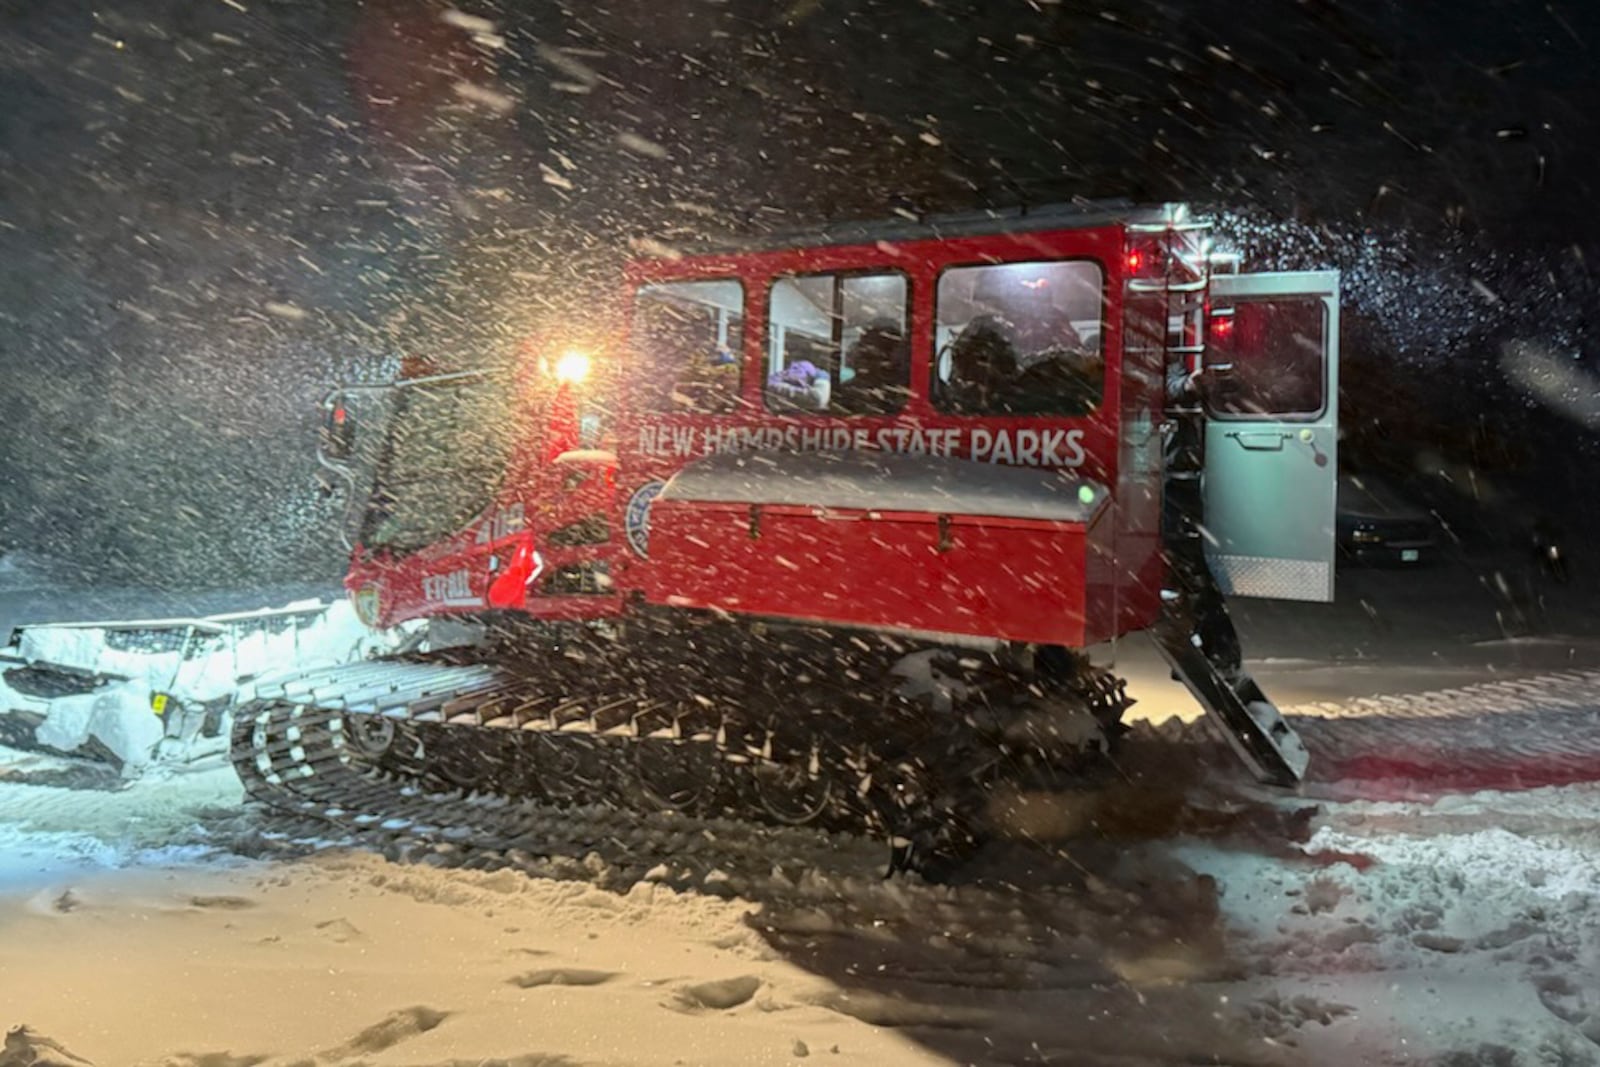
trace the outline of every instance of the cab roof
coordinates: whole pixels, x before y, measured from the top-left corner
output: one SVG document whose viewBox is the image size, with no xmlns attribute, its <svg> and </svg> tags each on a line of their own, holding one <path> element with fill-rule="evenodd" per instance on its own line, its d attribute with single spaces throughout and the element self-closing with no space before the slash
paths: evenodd
<svg viewBox="0 0 1600 1067">
<path fill-rule="evenodd" d="M 672 245 L 676 254 L 688 256 L 858 245 L 862 244 L 1101 227 L 1117 225 L 1170 225 L 1194 221 L 1184 204 L 1137 205 L 1122 200 L 1101 200 L 1016 207 L 920 217 L 825 223 L 810 229 L 702 236 L 696 240 Z"/>
</svg>

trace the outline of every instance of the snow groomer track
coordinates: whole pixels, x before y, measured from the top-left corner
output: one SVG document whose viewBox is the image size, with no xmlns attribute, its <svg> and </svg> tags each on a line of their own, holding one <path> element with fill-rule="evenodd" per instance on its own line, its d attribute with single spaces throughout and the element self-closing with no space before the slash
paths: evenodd
<svg viewBox="0 0 1600 1067">
<path fill-rule="evenodd" d="M 536 678 L 525 664 L 394 661 L 302 672 L 263 681 L 234 714 L 232 760 L 250 795 L 277 810 L 310 817 L 365 837 L 405 837 L 541 855 L 600 855 L 614 865 L 731 865 L 874 868 L 941 862 L 965 851 L 975 816 L 1009 773 L 1074 775 L 1099 728 L 1082 734 L 1084 717 L 1115 719 L 1126 704 L 1118 682 L 1091 670 L 1031 682 L 979 658 L 941 663 L 961 692 L 941 713 L 920 696 L 862 687 L 853 669 L 833 678 L 818 669 L 773 679 L 731 673 L 712 683 L 694 670 L 653 669 L 648 680 L 633 678 L 625 665 L 573 655 L 546 658 Z M 863 656 L 856 665 L 885 680 L 895 658 Z M 985 721 L 975 724 L 969 701 L 978 701 Z"/>
<path fill-rule="evenodd" d="M 668 859 L 687 882 L 697 882 L 713 870 L 769 871 L 775 861 L 838 869 L 858 860 L 861 872 L 883 866 L 883 845 L 805 828 L 774 828 L 722 819 L 698 819 L 671 812 L 649 814 L 601 803 L 569 804 L 512 797 L 489 789 L 473 791 L 419 778 L 367 758 L 345 712 L 326 706 L 293 702 L 293 696 L 266 697 L 265 693 L 284 690 L 306 696 L 323 671 L 267 686 L 234 720 L 234 763 L 248 794 L 277 812 L 309 817 L 365 840 L 415 840 L 436 847 L 462 846 L 499 853 L 515 863 L 537 857 L 598 855 L 621 875 L 636 878 Z M 396 664 L 385 664 L 381 682 L 366 691 L 348 690 L 345 703 L 363 699 L 408 706 L 419 715 L 427 715 L 425 689 L 431 685 L 447 687 L 450 699 L 438 701 L 437 713 L 473 705 L 495 695 L 496 681 L 492 668 L 473 666 L 396 671 Z"/>
<path fill-rule="evenodd" d="M 621 873 L 637 876 L 666 862 L 688 884 L 714 870 L 763 877 L 774 867 L 869 875 L 883 873 L 888 853 L 882 839 L 860 828 L 767 825 L 750 821 L 638 810 L 612 796 L 627 783 L 545 780 L 543 795 L 531 800 L 513 777 L 529 768 L 478 767 L 473 788 L 436 777 L 434 764 L 406 751 L 422 742 L 416 731 L 459 731 L 443 723 L 513 727 L 517 720 L 505 714 L 508 680 L 493 667 L 389 663 L 355 671 L 313 671 L 263 684 L 235 718 L 235 765 L 250 795 L 275 810 L 327 823 L 361 839 L 408 839 L 530 857 L 598 855 Z M 1289 715 L 1313 755 L 1306 794 L 1380 799 L 1432 793 L 1521 789 L 1600 780 L 1600 671 L 1577 670 L 1444 690 L 1302 706 Z M 1130 744 L 1169 744 L 1198 738 L 1192 729 L 1174 726 L 1135 728 Z M 331 701 L 325 684 L 337 673 L 339 686 Z M 460 733 L 477 738 L 502 730 L 469 729 Z M 524 725 L 502 732 L 513 737 L 530 733 Z M 374 723 L 384 731 L 373 745 Z"/>
</svg>

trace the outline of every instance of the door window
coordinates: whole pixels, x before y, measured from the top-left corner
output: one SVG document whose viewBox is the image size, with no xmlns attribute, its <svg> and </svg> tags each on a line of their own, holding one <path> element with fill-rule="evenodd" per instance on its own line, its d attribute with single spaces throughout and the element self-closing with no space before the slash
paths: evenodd
<svg viewBox="0 0 1600 1067">
<path fill-rule="evenodd" d="M 1312 418 L 1321 414 L 1326 404 L 1326 309 L 1320 297 L 1239 300 L 1231 316 L 1213 319 L 1206 349 L 1206 399 L 1211 415 L 1220 418 Z"/>
<path fill-rule="evenodd" d="M 730 412 L 739 402 L 743 325 L 744 287 L 737 279 L 663 282 L 641 286 L 636 295 L 634 342 L 635 366 L 633 385 L 635 403 L 643 411 L 712 414 Z"/>
</svg>

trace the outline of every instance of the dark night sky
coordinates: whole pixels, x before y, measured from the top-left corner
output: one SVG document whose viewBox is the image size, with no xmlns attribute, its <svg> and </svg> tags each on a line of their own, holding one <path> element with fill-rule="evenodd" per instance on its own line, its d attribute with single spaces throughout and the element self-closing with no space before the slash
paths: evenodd
<svg viewBox="0 0 1600 1067">
<path fill-rule="evenodd" d="M 1600 126 L 1593 44 L 1600 41 L 1600 7 L 1570 0 L 1513 4 L 1486 0 L 1005 2 L 687 0 L 606 6 L 531 3 L 450 6 L 411 0 L 319 4 L 294 0 L 147 0 L 110 9 L 78 0 L 6 5 L 0 51 L 0 395 L 3 539 L 71 544 L 137 570 L 159 555 L 264 573 L 309 565 L 291 546 L 318 517 L 303 501 L 307 414 L 317 383 L 406 347 L 471 356 L 511 345 L 541 313 L 575 314 L 577 283 L 641 236 L 664 240 L 834 217 L 1086 196 L 1193 199 L 1351 233 L 1415 231 L 1409 249 L 1444 249 L 1472 277 L 1493 257 L 1570 258 L 1597 237 L 1591 198 Z"/>
</svg>

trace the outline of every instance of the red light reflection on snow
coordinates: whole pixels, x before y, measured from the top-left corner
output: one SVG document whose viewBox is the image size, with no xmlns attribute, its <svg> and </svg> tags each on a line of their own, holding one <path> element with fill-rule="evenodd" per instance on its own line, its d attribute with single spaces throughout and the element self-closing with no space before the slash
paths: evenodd
<svg viewBox="0 0 1600 1067">
<path fill-rule="evenodd" d="M 1333 786 L 1336 793 L 1367 800 L 1416 800 L 1445 794 L 1484 791 L 1517 791 L 1600 780 L 1600 753 L 1589 752 L 1573 754 L 1550 753 L 1508 758 L 1504 751 L 1476 750 L 1456 750 L 1441 754 L 1437 761 L 1403 755 L 1365 755 L 1328 763 L 1317 769 L 1315 777 Z"/>
</svg>

